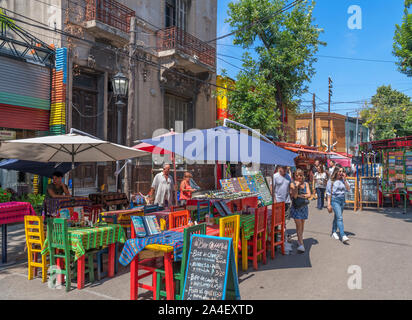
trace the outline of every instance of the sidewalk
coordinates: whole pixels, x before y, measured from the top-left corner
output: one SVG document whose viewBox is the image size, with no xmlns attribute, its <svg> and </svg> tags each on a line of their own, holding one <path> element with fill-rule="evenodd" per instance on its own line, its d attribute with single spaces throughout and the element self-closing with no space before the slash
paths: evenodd
<svg viewBox="0 0 412 320">
<path fill-rule="evenodd" d="M 319 211 L 315 208 L 315 201 L 311 201 L 309 218 L 305 226 L 304 241 L 306 251 L 303 255 L 296 252 L 296 239 L 293 239 L 293 252 L 283 257 L 279 251 L 273 261 L 269 256 L 267 265 L 259 265 L 259 271 L 254 271 L 250 262 L 248 271 L 239 273 L 240 289 L 242 299 L 293 299 L 412 299 L 412 213 L 410 209 L 407 215 L 402 215 L 402 208 L 369 209 L 362 211 L 345 210 L 344 215 L 345 230 L 350 238 L 350 245 L 345 245 L 329 236 L 333 217 L 326 209 Z M 83 290 L 77 290 L 74 283 L 73 288 L 68 294 L 63 290 L 51 289 L 38 278 L 31 281 L 27 281 L 27 272 L 26 255 L 23 251 L 25 239 L 23 225 L 9 226 L 9 261 L 16 260 L 21 263 L 4 268 L 0 266 L 0 299 L 98 300 L 105 299 L 129 299 L 129 267 L 125 268 L 121 267 L 118 275 L 111 279 L 106 278 L 91 285 L 87 283 Z M 347 269 L 353 265 L 361 267 L 362 289 L 349 290 L 348 285 L 349 274 Z M 139 290 L 139 299 L 151 299 L 151 294 L 144 290 Z M 290 234 L 295 232 L 294 221 L 286 223 Z"/>
</svg>

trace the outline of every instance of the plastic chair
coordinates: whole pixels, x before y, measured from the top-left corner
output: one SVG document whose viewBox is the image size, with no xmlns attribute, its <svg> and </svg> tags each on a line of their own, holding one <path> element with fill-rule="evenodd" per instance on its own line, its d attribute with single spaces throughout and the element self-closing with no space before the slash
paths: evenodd
<svg viewBox="0 0 412 320">
<path fill-rule="evenodd" d="M 269 246 L 271 253 L 271 259 L 275 259 L 275 250 L 276 246 L 281 246 L 281 251 L 284 256 L 285 252 L 284 242 L 285 234 L 285 202 L 279 202 L 277 203 L 273 203 L 272 208 L 272 213 L 271 217 L 270 230 L 269 232 L 270 238 L 267 242 Z M 276 241 L 276 236 L 280 233 L 280 241 Z"/>
<path fill-rule="evenodd" d="M 184 211 L 178 211 L 170 213 L 169 218 L 169 229 L 185 226 L 188 224 L 190 215 L 190 212 L 186 210 L 182 210 Z"/>
<path fill-rule="evenodd" d="M 81 276 L 83 279 L 83 275 L 77 275 L 72 256 L 70 250 L 68 232 L 67 220 L 60 218 L 49 218 L 47 221 L 47 235 L 49 247 L 50 261 L 50 266 L 59 266 L 51 272 L 55 274 L 65 275 L 65 284 L 67 293 L 70 289 L 72 277 Z M 94 276 L 93 255 L 96 251 L 89 251 L 85 253 L 88 263 L 88 265 L 85 271 L 89 276 L 89 281 L 94 283 Z M 63 267 L 61 259 L 64 259 L 64 269 Z M 58 254 L 55 250 L 59 250 Z"/>
<path fill-rule="evenodd" d="M 27 248 L 28 258 L 28 280 L 32 280 L 33 276 L 37 276 L 37 268 L 41 268 L 42 272 L 42 283 L 46 282 L 47 278 L 48 263 L 47 262 L 47 255 L 41 255 L 40 253 L 44 248 L 45 234 L 43 222 L 42 218 L 38 216 L 31 216 L 27 215 L 24 217 L 25 227 L 25 232 Z M 41 257 L 41 262 L 38 262 L 37 260 L 39 253 Z"/>
<path fill-rule="evenodd" d="M 266 244 L 267 222 L 267 206 L 255 209 L 255 219 L 254 234 L 252 240 L 247 241 L 248 249 L 248 260 L 252 260 L 254 269 L 257 270 L 258 268 L 258 256 L 263 255 L 263 263 L 266 264 Z M 253 247 L 252 248 L 252 255 L 249 255 L 249 246 Z M 261 244 L 262 248 L 258 248 Z"/>
<path fill-rule="evenodd" d="M 175 299 L 180 301 L 183 294 L 183 288 L 187 263 L 190 244 L 190 239 L 192 234 L 206 234 L 206 223 L 195 225 L 184 229 L 183 240 L 183 250 L 181 263 L 174 272 L 173 276 L 176 283 L 176 290 Z M 162 276 L 165 276 L 165 269 L 157 269 L 156 272 L 157 277 L 156 284 L 156 297 L 159 301 L 161 297 L 167 297 L 166 291 L 162 287 Z"/>
<path fill-rule="evenodd" d="M 239 241 L 240 221 L 240 216 L 238 215 L 234 215 L 226 217 L 219 219 L 219 231 L 220 229 L 219 236 L 222 237 L 228 237 L 233 239 L 234 257 L 235 255 L 236 268 L 238 268 L 238 245 Z"/>
</svg>

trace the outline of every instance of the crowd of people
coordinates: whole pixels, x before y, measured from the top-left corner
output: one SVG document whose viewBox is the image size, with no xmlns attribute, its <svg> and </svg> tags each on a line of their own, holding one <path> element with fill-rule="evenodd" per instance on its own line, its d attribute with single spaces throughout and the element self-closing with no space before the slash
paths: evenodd
<svg viewBox="0 0 412 320">
<path fill-rule="evenodd" d="M 344 231 L 343 216 L 343 211 L 345 203 L 345 192 L 349 191 L 350 186 L 346 180 L 348 173 L 342 166 L 331 160 L 328 168 L 317 159 L 312 167 L 309 165 L 304 168 L 298 168 L 292 173 L 290 167 L 280 166 L 276 168 L 273 178 L 273 197 L 275 202 L 285 202 L 285 214 L 287 219 L 293 218 L 295 222 L 298 245 L 297 250 L 301 253 L 305 252 L 303 240 L 304 225 L 309 215 L 309 204 L 311 199 L 317 199 L 317 209 L 322 210 L 326 207 L 329 213 L 334 213 L 334 218 L 331 230 L 331 237 L 338 240 L 340 239 L 343 243 L 348 244 L 349 239 Z M 327 201 L 325 206 L 325 194 Z"/>
</svg>

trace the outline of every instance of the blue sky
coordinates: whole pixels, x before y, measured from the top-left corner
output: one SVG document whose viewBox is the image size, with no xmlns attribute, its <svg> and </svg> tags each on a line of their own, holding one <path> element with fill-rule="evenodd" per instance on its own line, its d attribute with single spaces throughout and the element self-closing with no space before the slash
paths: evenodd
<svg viewBox="0 0 412 320">
<path fill-rule="evenodd" d="M 327 42 L 327 47 L 321 46 L 317 55 L 376 60 L 395 61 L 392 51 L 393 40 L 395 25 L 402 22 L 404 0 L 317 0 L 314 12 L 315 24 L 324 29 L 320 39 Z M 393 88 L 412 96 L 412 79 L 397 71 L 395 63 L 360 61 L 320 57 L 315 65 L 316 73 L 309 85 L 309 91 L 315 93 L 321 99 L 327 102 L 328 96 L 328 76 L 333 79 L 333 93 L 332 102 L 348 102 L 368 99 L 375 93 L 378 86 L 391 84 Z M 218 73 L 225 69 L 228 75 L 235 79 L 239 69 L 228 64 L 241 67 L 243 62 L 226 56 L 241 58 L 243 50 L 233 45 L 231 36 L 218 41 Z M 228 4 L 232 0 L 218 0 L 218 36 L 231 32 L 230 26 L 224 22 L 227 17 Z M 348 8 L 353 5 L 358 5 L 362 10 L 362 29 L 351 30 L 348 26 L 348 20 L 353 15 L 348 13 Z M 330 111 L 352 116 L 356 115 L 355 109 L 361 108 L 361 104 L 333 104 Z M 319 105 L 323 102 L 317 99 L 317 112 L 327 111 L 327 105 Z M 311 101 L 313 96 L 308 93 L 302 96 L 302 100 Z M 302 103 L 307 107 L 312 103 Z"/>
</svg>

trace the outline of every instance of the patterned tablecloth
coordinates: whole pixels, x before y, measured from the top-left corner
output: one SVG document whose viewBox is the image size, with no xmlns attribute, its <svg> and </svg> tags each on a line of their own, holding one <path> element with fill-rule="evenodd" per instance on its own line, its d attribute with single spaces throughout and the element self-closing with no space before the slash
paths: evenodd
<svg viewBox="0 0 412 320">
<path fill-rule="evenodd" d="M 134 257 L 148 245 L 152 244 L 156 244 L 165 245 L 173 247 L 174 251 L 173 253 L 175 261 L 178 261 L 181 255 L 183 247 L 183 233 L 169 230 L 162 234 L 141 238 L 130 239 L 126 241 L 125 245 L 119 258 L 119 262 L 124 266 L 126 266 L 131 263 Z"/>
<path fill-rule="evenodd" d="M 121 225 L 123 227 L 130 227 L 131 225 L 131 217 L 134 216 L 142 216 L 144 215 L 144 211 L 143 207 L 139 208 L 136 208 L 124 210 L 110 211 L 102 212 L 101 215 L 104 216 L 117 216 L 117 223 Z M 103 220 L 110 223 L 112 220 L 108 218 L 107 219 L 103 218 Z"/>
<path fill-rule="evenodd" d="M 7 202 L 5 203 L 0 203 L 0 224 L 6 224 L 18 222 L 24 222 L 24 215 L 36 215 L 36 214 L 31 204 L 27 202 Z"/>
<path fill-rule="evenodd" d="M 44 201 L 44 209 L 47 215 L 52 216 L 57 216 L 60 209 L 72 207 L 76 207 L 80 206 L 87 207 L 91 207 L 92 205 L 92 201 L 87 197 L 75 197 L 73 198 L 65 197 L 57 198 L 46 198 Z"/>
<path fill-rule="evenodd" d="M 69 240 L 70 246 L 70 250 L 75 253 L 75 261 L 86 253 L 87 250 L 94 249 L 109 245 L 117 242 L 124 243 L 126 240 L 126 236 L 124 230 L 121 225 L 115 224 L 107 224 L 93 227 L 78 227 L 68 228 Z M 43 255 L 49 251 L 48 244 L 48 239 L 46 239 L 44 245 L 45 249 L 41 253 Z"/>
</svg>

